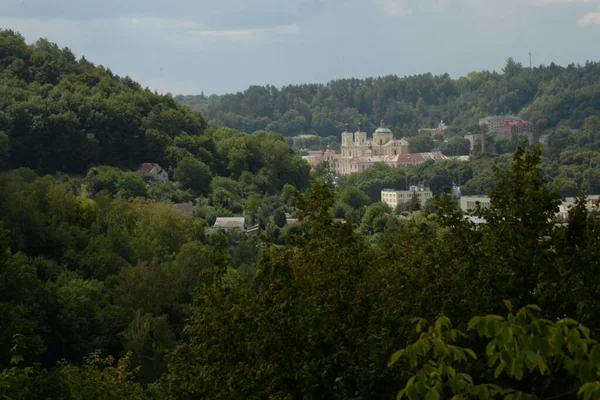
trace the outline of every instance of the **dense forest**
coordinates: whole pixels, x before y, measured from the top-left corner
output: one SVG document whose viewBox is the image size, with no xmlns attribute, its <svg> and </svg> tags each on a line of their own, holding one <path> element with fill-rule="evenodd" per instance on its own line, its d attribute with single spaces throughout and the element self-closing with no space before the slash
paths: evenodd
<svg viewBox="0 0 600 400">
<path fill-rule="evenodd" d="M 535 121 L 538 138 L 544 136 L 543 167 L 545 177 L 555 185 L 563 197 L 583 193 L 600 194 L 600 176 L 597 168 L 600 158 L 600 63 L 589 62 L 582 66 L 570 65 L 566 67 L 554 65 L 526 68 L 509 58 L 501 73 L 485 71 L 471 73 L 466 77 L 451 79 L 448 75 L 434 76 L 429 74 L 407 77 L 388 76 L 379 78 L 334 80 L 326 84 L 291 85 L 281 88 L 252 86 L 242 93 L 219 96 L 175 96 L 176 101 L 202 112 L 213 126 L 225 126 L 250 132 L 260 129 L 277 132 L 289 137 L 301 134 L 317 134 L 321 139 L 302 140 L 295 150 L 324 148 L 326 143 L 339 152 L 340 133 L 347 122 L 354 128 L 360 123 L 371 133 L 382 118 L 398 137 L 408 137 L 410 152 L 426 152 L 438 149 L 449 156 L 470 154 L 469 143 L 463 135 L 480 131 L 478 120 L 488 115 L 513 114 Z M 483 194 L 494 185 L 494 167 L 506 167 L 511 155 L 524 139 L 486 135 L 486 154 L 479 154 L 480 146 L 476 147 L 472 161 L 463 165 L 455 161 L 431 163 L 404 171 L 395 171 L 381 166 L 376 170 L 342 180 L 341 185 L 357 186 L 369 193 L 372 200 L 377 202 L 381 188 L 405 189 L 406 184 L 428 183 L 437 191 L 455 184 L 460 186 L 464 194 Z M 419 133 L 419 128 L 435 128 L 441 119 L 450 125 L 442 137 Z"/>
<path fill-rule="evenodd" d="M 600 394 L 600 320 L 598 316 L 600 214 L 588 210 L 583 199 L 571 209 L 566 223 L 556 217 L 560 193 L 559 177 L 572 177 L 573 192 L 599 182 L 593 174 L 600 142 L 598 117 L 584 113 L 577 133 L 562 125 L 543 147 L 513 146 L 512 154 L 479 153 L 470 164 L 456 161 L 392 170 L 383 165 L 335 180 L 323 165 L 313 171 L 275 131 L 214 126 L 195 111 L 154 93 L 43 39 L 29 46 L 17 32 L 0 31 L 0 300 L 0 399 L 288 399 L 495 398 L 598 398 Z M 411 219 L 400 218 L 379 201 L 379 189 L 424 180 L 431 183 L 439 197 Z M 477 225 L 464 217 L 446 190 L 455 181 L 474 192 L 491 190 L 492 207 L 472 212 L 487 222 Z M 211 228 L 216 217 L 241 216 L 261 229 L 257 235 Z M 143 162 L 161 163 L 171 178 L 163 183 L 136 169 Z M 173 208 L 174 202 L 194 205 L 190 215 Z"/>
<path fill-rule="evenodd" d="M 420 128 L 435 128 L 441 119 L 450 126 L 466 131 L 478 132 L 478 120 L 489 115 L 515 114 L 534 121 L 540 130 L 561 126 L 576 129 L 581 127 L 587 117 L 600 114 L 600 63 L 589 62 L 582 66 L 572 64 L 566 67 L 551 64 L 530 69 L 509 58 L 501 73 L 485 71 L 471 73 L 464 77 L 453 79 L 448 75 L 437 76 L 426 74 L 407 77 L 387 76 L 378 78 L 334 80 L 326 84 L 289 85 L 279 89 L 272 86 L 252 86 L 243 92 L 218 96 L 176 96 L 175 100 L 202 112 L 214 126 L 225 126 L 249 132 L 263 129 L 275 131 L 287 136 L 294 136 L 303 133 L 314 133 L 323 137 L 338 136 L 346 122 L 355 127 L 360 121 L 368 132 L 372 132 L 383 118 L 398 137 L 415 136 Z"/>
</svg>

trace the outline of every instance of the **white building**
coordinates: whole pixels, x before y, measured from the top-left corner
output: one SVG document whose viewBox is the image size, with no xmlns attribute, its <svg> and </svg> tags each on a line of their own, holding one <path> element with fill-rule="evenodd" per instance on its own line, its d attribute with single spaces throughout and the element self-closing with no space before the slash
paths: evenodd
<svg viewBox="0 0 600 400">
<path fill-rule="evenodd" d="M 149 174 L 157 180 L 163 182 L 169 181 L 169 176 L 167 172 L 161 167 L 156 163 L 142 163 L 138 169 L 139 172 L 144 172 Z"/>
<path fill-rule="evenodd" d="M 476 195 L 474 196 L 462 196 L 460 199 L 460 206 L 462 211 L 467 212 L 476 209 L 478 203 L 482 208 L 489 208 L 491 204 L 490 197 L 483 195 Z"/>
<path fill-rule="evenodd" d="M 422 186 L 412 186 L 407 190 L 384 189 L 381 193 L 381 201 L 385 203 L 394 211 L 400 204 L 407 203 L 416 198 L 422 206 L 429 199 L 433 199 L 433 192 L 428 187 Z"/>
</svg>

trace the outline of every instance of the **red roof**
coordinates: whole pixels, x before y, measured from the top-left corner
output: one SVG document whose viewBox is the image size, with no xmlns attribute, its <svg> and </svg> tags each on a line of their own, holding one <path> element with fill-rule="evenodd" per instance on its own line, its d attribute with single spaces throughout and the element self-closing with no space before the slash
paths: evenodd
<svg viewBox="0 0 600 400">
<path fill-rule="evenodd" d="M 141 164 L 138 170 L 139 171 L 150 172 L 159 164 L 155 163 L 144 163 L 142 164 Z"/>
</svg>

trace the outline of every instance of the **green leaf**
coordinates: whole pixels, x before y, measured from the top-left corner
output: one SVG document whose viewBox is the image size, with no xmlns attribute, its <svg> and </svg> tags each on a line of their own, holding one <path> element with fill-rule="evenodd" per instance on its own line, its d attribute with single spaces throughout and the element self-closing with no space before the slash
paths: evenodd
<svg viewBox="0 0 600 400">
<path fill-rule="evenodd" d="M 450 366 L 447 366 L 447 372 L 450 378 L 454 378 L 456 376 L 456 372 L 455 369 Z"/>
<path fill-rule="evenodd" d="M 404 348 L 393 353 L 388 362 L 388 367 L 390 367 L 394 365 L 403 354 L 404 356 L 405 350 Z"/>
<path fill-rule="evenodd" d="M 477 357 L 474 351 L 470 349 L 466 348 L 463 350 L 468 354 L 474 359 L 475 359 L 476 361 Z"/>
<path fill-rule="evenodd" d="M 443 317 L 438 318 L 435 324 L 435 328 L 438 330 L 440 330 L 444 327 L 451 327 L 451 323 L 450 319 L 445 316 L 441 316 Z"/>
<path fill-rule="evenodd" d="M 507 326 L 506 326 L 503 331 L 503 340 L 506 345 L 512 338 L 513 336 L 513 331 L 511 327 Z"/>
<path fill-rule="evenodd" d="M 440 397 L 438 392 L 435 390 L 431 390 L 427 392 L 424 398 L 426 400 L 439 400 Z"/>
<path fill-rule="evenodd" d="M 471 384 L 473 384 L 473 380 L 471 376 L 465 373 L 459 373 L 458 376 L 462 378 L 464 380 L 470 383 Z"/>
<path fill-rule="evenodd" d="M 586 327 L 582 325 L 579 325 L 578 327 L 580 331 L 584 334 L 585 338 L 590 338 L 590 332 L 589 328 Z"/>
<path fill-rule="evenodd" d="M 474 317 L 469 321 L 468 328 L 469 331 L 475 329 L 478 325 L 480 319 L 482 319 L 482 317 L 477 317 L 479 316 L 475 317 Z"/>
<path fill-rule="evenodd" d="M 492 355 L 488 361 L 488 366 L 491 367 L 495 364 L 499 357 L 499 353 L 496 353 Z"/>
<path fill-rule="evenodd" d="M 490 341 L 486 347 L 486 355 L 489 357 L 493 354 L 496 346 L 496 339 L 494 339 Z"/>
<path fill-rule="evenodd" d="M 401 400 L 406 394 L 406 389 L 402 389 L 398 394 L 397 393 L 396 400 Z"/>
<path fill-rule="evenodd" d="M 406 394 L 409 399 L 410 400 L 419 400 L 419 394 L 417 389 L 415 386 L 411 386 L 406 389 Z"/>
<path fill-rule="evenodd" d="M 504 303 L 509 312 L 512 312 L 513 308 L 512 303 L 508 300 L 504 300 Z"/>
<path fill-rule="evenodd" d="M 24 357 L 22 355 L 18 354 L 11 356 L 11 358 L 10 363 L 13 365 L 17 365 L 20 363 L 24 361 Z"/>
<path fill-rule="evenodd" d="M 534 369 L 536 365 L 537 366 L 540 359 L 540 356 L 536 353 L 530 350 L 525 350 L 524 354 L 526 362 L 528 363 L 528 367 L 530 371 Z"/>
<path fill-rule="evenodd" d="M 505 368 L 507 364 L 503 362 L 501 362 L 496 368 L 494 372 L 495 379 L 496 377 L 497 379 Z"/>
</svg>

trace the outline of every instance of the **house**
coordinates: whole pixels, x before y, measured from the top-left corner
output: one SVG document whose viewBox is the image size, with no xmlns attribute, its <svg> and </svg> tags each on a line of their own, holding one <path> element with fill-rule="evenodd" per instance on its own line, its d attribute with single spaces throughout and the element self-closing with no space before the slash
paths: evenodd
<svg viewBox="0 0 600 400">
<path fill-rule="evenodd" d="M 447 128 L 448 128 L 446 124 L 442 121 L 441 121 L 436 128 L 430 129 L 432 128 L 425 128 L 419 129 L 419 134 L 430 134 L 434 136 L 436 136 L 443 135 Z"/>
<path fill-rule="evenodd" d="M 411 186 L 409 190 L 403 190 L 383 189 L 381 193 L 381 201 L 385 203 L 394 211 L 400 204 L 411 202 L 414 198 L 423 206 L 428 199 L 433 199 L 433 193 L 430 188 L 422 185 L 417 186 Z"/>
<path fill-rule="evenodd" d="M 559 210 L 556 215 L 563 220 L 567 220 L 569 211 L 576 203 L 577 198 L 573 197 L 566 197 L 559 206 Z M 598 211 L 599 207 L 600 195 L 586 195 L 586 209 L 589 211 Z"/>
<path fill-rule="evenodd" d="M 193 211 L 193 207 L 191 203 L 177 203 L 172 206 L 172 208 L 179 211 L 184 215 L 192 215 Z"/>
<path fill-rule="evenodd" d="M 215 223 L 213 227 L 216 229 L 229 230 L 240 230 L 245 231 L 245 217 L 217 217 Z"/>
<path fill-rule="evenodd" d="M 142 163 L 138 169 L 138 172 L 142 172 L 150 174 L 153 178 L 161 182 L 165 182 L 169 180 L 169 176 L 167 172 L 156 163 Z"/>
<path fill-rule="evenodd" d="M 460 199 L 460 206 L 462 211 L 467 212 L 476 209 L 478 203 L 482 208 L 489 208 L 491 204 L 490 197 L 482 195 L 478 195 L 476 196 L 462 196 Z"/>
</svg>

